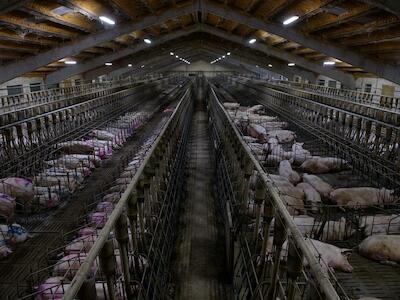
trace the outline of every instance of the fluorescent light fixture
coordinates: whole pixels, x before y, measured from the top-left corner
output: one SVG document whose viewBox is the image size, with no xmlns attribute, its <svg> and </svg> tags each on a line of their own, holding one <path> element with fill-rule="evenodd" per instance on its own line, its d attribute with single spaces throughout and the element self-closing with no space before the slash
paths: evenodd
<svg viewBox="0 0 400 300">
<path fill-rule="evenodd" d="M 109 18 L 105 16 L 100 16 L 99 19 L 104 22 L 111 25 L 115 25 L 115 21 L 110 18 Z"/>
<path fill-rule="evenodd" d="M 254 38 L 251 39 L 247 42 L 250 44 L 254 44 L 257 40 Z"/>
<path fill-rule="evenodd" d="M 147 44 L 151 44 L 152 42 L 150 39 L 146 38 L 145 37 L 144 42 Z"/>
<path fill-rule="evenodd" d="M 141 68 L 144 68 L 144 65 L 141 65 Z"/>
<path fill-rule="evenodd" d="M 68 60 L 64 61 L 64 64 L 71 65 L 73 65 L 77 64 L 77 61 L 73 60 Z"/>
<path fill-rule="evenodd" d="M 288 66 L 291 67 L 295 66 L 295 63 L 288 63 Z"/>
<path fill-rule="evenodd" d="M 232 54 L 229 52 L 228 51 L 226 55 L 229 56 Z"/>
<path fill-rule="evenodd" d="M 298 20 L 299 18 L 299 16 L 293 16 L 283 21 L 284 26 L 285 25 L 288 25 Z"/>
<path fill-rule="evenodd" d="M 325 62 L 322 64 L 326 65 L 334 65 L 337 63 L 333 61 L 324 61 Z"/>
<path fill-rule="evenodd" d="M 175 54 L 172 52 L 170 52 L 170 55 L 173 56 Z"/>
<path fill-rule="evenodd" d="M 111 62 L 106 62 L 105 65 L 108 66 L 112 66 L 114 64 Z"/>
<path fill-rule="evenodd" d="M 174 57 L 179 58 L 179 56 L 177 55 Z"/>
<path fill-rule="evenodd" d="M 128 67 L 132 67 L 132 64 L 128 64 Z"/>
<path fill-rule="evenodd" d="M 223 55 L 222 58 L 225 58 L 227 56 Z"/>
<path fill-rule="evenodd" d="M 272 64 L 268 64 L 268 67 L 272 68 L 273 67 Z"/>
<path fill-rule="evenodd" d="M 258 64 L 257 66 L 256 64 L 256 68 L 259 68 Z"/>
</svg>

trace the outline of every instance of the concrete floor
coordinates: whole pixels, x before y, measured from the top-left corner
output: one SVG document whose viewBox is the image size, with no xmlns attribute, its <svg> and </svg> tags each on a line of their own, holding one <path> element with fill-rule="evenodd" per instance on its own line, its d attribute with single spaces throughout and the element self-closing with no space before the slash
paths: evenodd
<svg viewBox="0 0 400 300">
<path fill-rule="evenodd" d="M 175 299 L 229 299 L 228 293 L 227 276 L 225 269 L 224 239 L 222 233 L 222 228 L 218 224 L 215 200 L 213 196 L 213 189 L 212 182 L 214 173 L 211 155 L 211 149 L 208 128 L 208 116 L 202 103 L 197 101 L 193 120 L 188 150 L 189 154 L 188 162 L 188 196 L 183 205 L 181 215 L 174 267 L 175 287 Z"/>
</svg>

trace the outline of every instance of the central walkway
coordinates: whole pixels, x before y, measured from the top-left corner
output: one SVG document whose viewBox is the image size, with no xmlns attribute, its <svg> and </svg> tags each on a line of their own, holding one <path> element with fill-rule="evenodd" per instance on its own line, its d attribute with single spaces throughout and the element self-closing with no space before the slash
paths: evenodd
<svg viewBox="0 0 400 300">
<path fill-rule="evenodd" d="M 225 259 L 223 229 L 217 224 L 216 205 L 213 196 L 213 164 L 211 156 L 211 146 L 208 129 L 208 116 L 203 103 L 197 100 L 191 130 L 191 135 L 188 149 L 189 153 L 187 198 L 183 204 L 179 226 L 180 230 L 177 244 L 174 271 L 176 280 L 175 299 L 228 299 L 227 276 L 225 269 Z"/>
</svg>

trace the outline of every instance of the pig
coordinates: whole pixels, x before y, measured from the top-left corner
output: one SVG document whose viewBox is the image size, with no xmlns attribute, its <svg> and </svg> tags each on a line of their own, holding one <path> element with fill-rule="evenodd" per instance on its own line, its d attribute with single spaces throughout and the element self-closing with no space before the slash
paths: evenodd
<svg viewBox="0 0 400 300">
<path fill-rule="evenodd" d="M 71 254 L 76 253 L 76 254 L 83 253 L 88 253 L 93 245 L 98 236 L 93 235 L 85 235 L 87 236 L 79 237 L 75 239 L 65 247 L 65 251 L 67 254 Z"/>
<path fill-rule="evenodd" d="M 89 142 L 85 141 L 66 141 L 68 142 L 63 142 L 58 144 L 57 147 L 63 152 L 73 154 L 93 154 L 95 150 L 95 148 L 93 144 Z"/>
<path fill-rule="evenodd" d="M 114 205 L 110 202 L 101 202 L 96 206 L 96 210 L 99 212 L 104 212 L 108 213 L 112 211 L 114 209 Z"/>
<path fill-rule="evenodd" d="M 0 179 L 0 193 L 7 194 L 16 198 L 16 201 L 24 204 L 31 203 L 34 198 L 34 185 L 32 180 L 24 178 L 14 177 L 9 177 L 11 178 Z"/>
<path fill-rule="evenodd" d="M 267 130 L 267 131 L 278 130 L 286 128 L 288 125 L 288 123 L 286 122 L 281 122 L 276 121 L 272 122 L 267 122 L 261 123 L 259 124 Z"/>
<path fill-rule="evenodd" d="M 267 132 L 268 137 L 276 137 L 278 140 L 280 144 L 289 143 L 293 141 L 296 137 L 295 133 L 289 130 L 273 130 Z"/>
<path fill-rule="evenodd" d="M 3 259 L 8 257 L 12 254 L 12 250 L 6 245 L 4 240 L 3 239 L 2 241 L 0 237 L 0 259 Z"/>
<path fill-rule="evenodd" d="M 243 140 L 247 143 L 253 143 L 257 141 L 257 139 L 253 137 L 249 136 L 243 136 Z"/>
<path fill-rule="evenodd" d="M 284 160 L 290 160 L 292 157 L 292 152 L 288 151 L 284 151 L 281 145 L 275 145 L 277 146 L 270 145 L 269 147 L 269 151 L 270 155 L 273 155 L 281 157 Z"/>
<path fill-rule="evenodd" d="M 53 269 L 54 276 L 62 276 L 66 278 L 71 279 L 75 276 L 76 273 L 79 269 L 81 265 L 84 261 L 86 259 L 87 255 L 86 253 L 73 253 L 75 254 L 70 254 L 60 259 L 55 265 Z M 93 265 L 91 269 L 93 273 L 95 272 L 97 268 Z"/>
<path fill-rule="evenodd" d="M 247 127 L 247 131 L 249 135 L 257 139 L 259 142 L 264 143 L 266 142 L 266 133 L 267 135 L 265 128 L 262 127 L 262 126 L 255 124 L 249 124 Z"/>
<path fill-rule="evenodd" d="M 336 204 L 343 206 L 347 206 L 353 208 L 360 208 L 368 206 L 393 203 L 397 199 L 393 196 L 394 190 L 389 190 L 384 188 L 380 189 L 375 188 L 371 187 L 357 187 L 353 188 L 341 188 L 333 190 L 330 194 L 330 199 Z"/>
<path fill-rule="evenodd" d="M 68 176 L 34 176 L 34 180 L 36 184 L 40 186 L 47 187 L 54 186 L 60 184 L 60 185 L 68 187 L 68 188 L 71 192 L 75 191 L 78 186 L 78 183 L 72 178 L 66 177 Z"/>
<path fill-rule="evenodd" d="M 289 213 L 293 215 L 298 214 L 304 213 L 304 205 L 303 201 L 304 195 L 303 191 L 294 186 L 285 177 L 279 176 L 270 176 L 273 182 L 279 193 L 281 198 L 287 207 Z"/>
<path fill-rule="evenodd" d="M 85 162 L 83 163 L 89 162 L 93 163 L 95 166 L 99 166 L 101 162 L 101 160 L 98 156 L 94 155 L 82 154 L 67 154 L 63 156 L 63 158 L 68 159 L 77 159 L 81 162 Z"/>
<path fill-rule="evenodd" d="M 319 232 L 322 226 L 324 225 L 321 235 L 319 238 L 326 241 L 342 241 L 348 238 L 357 231 L 352 227 L 350 222 L 343 217 L 336 221 L 331 220 L 323 224 L 323 222 L 317 222 L 312 231 L 313 237 L 320 233 Z"/>
<path fill-rule="evenodd" d="M 1 194 L 0 192 L 0 216 L 1 216 L 6 219 L 9 219 L 14 216 L 15 207 L 16 205 L 16 201 L 15 203 L 16 198 L 12 196 L 5 194 Z"/>
<path fill-rule="evenodd" d="M 45 193 L 43 194 L 39 194 L 35 195 L 35 201 L 37 201 L 38 202 L 40 206 L 47 208 L 52 208 L 58 206 L 61 202 L 60 198 L 57 193 Z"/>
<path fill-rule="evenodd" d="M 121 197 L 121 193 L 119 192 L 113 192 L 115 193 L 105 194 L 107 195 L 103 196 L 102 201 L 105 202 L 114 202 L 118 201 Z"/>
<path fill-rule="evenodd" d="M 276 121 L 277 119 L 277 117 L 273 116 L 262 115 L 256 114 L 249 114 L 248 117 L 249 122 L 257 124 L 261 124 L 262 123 Z"/>
<path fill-rule="evenodd" d="M 340 270 L 349 273 L 353 271 L 353 267 L 349 264 L 348 258 L 352 251 L 351 249 L 346 249 L 337 247 L 333 245 L 316 240 L 310 239 L 305 240 L 310 243 L 310 247 L 313 252 L 315 256 L 319 261 L 320 257 L 324 264 L 325 263 L 327 267 L 332 268 L 336 270 Z M 308 261 L 305 265 L 306 266 L 308 265 Z"/>
<path fill-rule="evenodd" d="M 268 155 L 265 161 L 265 164 L 268 166 L 279 166 L 279 163 L 284 160 L 285 160 L 285 158 L 281 156 L 275 155 Z"/>
<path fill-rule="evenodd" d="M 92 136 L 93 136 L 101 140 L 112 141 L 116 140 L 115 139 L 115 135 L 107 131 L 103 130 L 92 130 Z"/>
<path fill-rule="evenodd" d="M 95 166 L 92 161 L 86 160 L 79 160 L 78 158 L 72 157 L 67 158 L 63 157 L 60 157 L 60 158 L 52 160 L 45 161 L 45 164 L 52 167 L 65 167 L 69 169 L 73 169 L 81 167 L 85 167 L 90 169 L 91 170 L 95 168 Z"/>
<path fill-rule="evenodd" d="M 263 110 L 264 106 L 262 105 L 255 105 L 251 107 L 246 110 L 249 114 L 253 113 L 257 113 Z"/>
<path fill-rule="evenodd" d="M 15 244 L 25 242 L 29 236 L 27 230 L 23 227 L 20 225 L 16 223 L 9 225 L 0 225 L 0 236 L 2 236 L 1 240 L 5 240 L 10 242 L 11 244 Z"/>
<path fill-rule="evenodd" d="M 66 279 L 64 277 L 60 276 L 55 276 L 57 277 L 51 277 L 47 279 L 42 283 L 39 285 L 38 290 L 38 300 L 60 300 L 62 299 L 65 292 L 66 292 L 70 285 Z"/>
<path fill-rule="evenodd" d="M 307 150 L 302 147 L 304 143 L 295 142 L 292 146 L 292 154 L 291 163 L 297 165 L 301 165 L 306 160 L 312 157 L 310 151 Z"/>
<path fill-rule="evenodd" d="M 78 232 L 78 237 L 88 236 L 90 235 L 97 236 L 97 234 L 98 230 L 96 228 L 90 227 L 83 227 L 85 228 L 81 228 Z"/>
<path fill-rule="evenodd" d="M 331 185 L 327 183 L 317 176 L 315 175 L 311 175 L 304 173 L 303 176 L 303 181 L 306 183 L 310 184 L 320 195 L 326 199 L 330 199 L 330 194 L 333 189 Z"/>
<path fill-rule="evenodd" d="M 400 263 L 400 235 L 372 235 L 363 240 L 358 247 L 359 254 L 369 259 L 370 259 L 386 263 L 392 262 L 396 263 Z"/>
<path fill-rule="evenodd" d="M 224 102 L 223 105 L 225 109 L 230 110 L 235 110 L 239 109 L 240 105 L 239 103 L 231 102 Z"/>
<path fill-rule="evenodd" d="M 314 156 L 311 158 L 306 159 L 301 165 L 300 168 L 305 172 L 313 174 L 320 174 L 333 172 L 337 172 L 349 169 L 349 165 L 347 161 L 339 158 L 329 157 L 322 157 Z"/>
<path fill-rule="evenodd" d="M 321 197 L 317 190 L 311 185 L 309 183 L 301 182 L 303 183 L 299 183 L 296 187 L 300 188 L 304 193 L 305 195 L 305 200 L 313 212 L 317 212 L 320 210 L 321 204 Z"/>
<path fill-rule="evenodd" d="M 58 186 L 58 183 L 57 185 L 47 186 L 48 187 L 36 186 L 35 185 L 34 190 L 36 194 L 40 194 L 41 195 L 50 193 L 54 193 L 58 194 L 60 198 L 64 198 L 70 195 L 70 191 L 69 191 L 68 187 L 67 187 L 63 185 Z"/>
<path fill-rule="evenodd" d="M 256 154 L 257 155 L 263 155 L 264 153 L 264 146 L 263 144 L 255 143 L 250 143 L 248 144 L 252 152 Z"/>
<path fill-rule="evenodd" d="M 384 233 L 385 234 L 396 233 L 400 232 L 400 215 L 396 215 L 392 214 L 393 215 L 380 215 L 366 216 L 362 216 L 360 222 L 360 228 L 362 228 L 365 236 Z"/>
<path fill-rule="evenodd" d="M 98 228 L 102 228 L 106 224 L 108 217 L 107 218 L 107 213 L 103 212 L 94 212 L 90 217 L 90 223 L 97 227 Z"/>
<path fill-rule="evenodd" d="M 279 175 L 288 179 L 288 181 L 292 183 L 293 184 L 297 184 L 301 179 L 298 173 L 292 169 L 290 162 L 288 160 L 284 160 L 280 162 L 279 167 Z"/>
</svg>

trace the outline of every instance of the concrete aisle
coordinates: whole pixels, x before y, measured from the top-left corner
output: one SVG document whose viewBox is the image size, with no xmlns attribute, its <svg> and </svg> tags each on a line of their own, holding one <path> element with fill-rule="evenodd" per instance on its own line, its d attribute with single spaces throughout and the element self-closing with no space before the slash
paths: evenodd
<svg viewBox="0 0 400 300">
<path fill-rule="evenodd" d="M 183 205 L 181 215 L 174 267 L 174 275 L 176 279 L 175 294 L 175 299 L 203 299 L 230 299 L 227 295 L 228 288 L 226 283 L 227 279 L 225 267 L 224 238 L 221 234 L 222 230 L 217 223 L 216 206 L 213 196 L 212 184 L 213 176 L 213 164 L 211 158 L 211 148 L 208 130 L 208 116 L 202 103 L 197 102 L 192 123 L 192 130 L 189 144 L 188 197 Z"/>
</svg>

